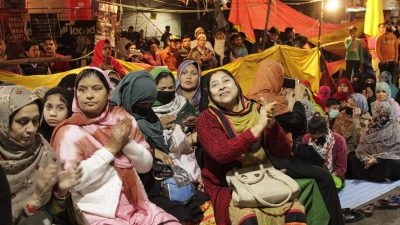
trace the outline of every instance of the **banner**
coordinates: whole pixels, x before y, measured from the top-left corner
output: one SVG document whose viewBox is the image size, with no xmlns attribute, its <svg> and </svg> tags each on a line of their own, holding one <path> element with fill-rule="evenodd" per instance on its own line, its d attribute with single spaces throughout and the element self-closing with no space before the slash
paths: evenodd
<svg viewBox="0 0 400 225">
<path fill-rule="evenodd" d="M 27 36 L 25 30 L 25 19 L 27 15 L 27 10 L 11 9 L 0 9 L 0 37 L 4 38 L 13 43 L 18 44 L 22 44 L 27 38 Z"/>
<path fill-rule="evenodd" d="M 278 62 L 282 64 L 284 68 L 286 76 L 302 80 L 307 80 L 311 83 L 313 91 L 318 91 L 320 78 L 319 61 L 319 54 L 317 48 L 309 49 L 301 49 L 288 46 L 282 46 L 278 45 L 259 53 L 246 56 L 224 66 L 215 69 L 223 68 L 233 73 L 233 74 L 241 86 L 244 93 L 247 94 L 250 88 L 253 86 L 255 75 L 259 62 L 265 59 L 270 59 Z M 34 89 L 41 86 L 54 87 L 60 82 L 62 78 L 73 73 L 78 74 L 84 67 L 64 72 L 51 75 L 46 75 L 24 76 L 0 71 L 0 80 L 7 83 L 12 83 L 24 86 L 29 89 Z M 128 72 L 146 69 L 150 71 L 151 67 L 143 68 L 147 65 L 142 65 L 118 60 Z M 202 72 L 203 75 L 213 70 L 211 70 Z"/>
<path fill-rule="evenodd" d="M 99 4 L 99 9 L 97 14 L 96 33 L 95 40 L 95 44 L 96 44 L 101 40 L 108 39 L 113 47 L 115 47 L 115 34 L 116 30 L 115 30 L 117 22 L 117 18 L 118 6 L 111 5 L 102 3 Z"/>
<path fill-rule="evenodd" d="M 59 37 L 60 35 L 60 24 L 58 16 L 58 14 L 54 13 L 51 13 L 47 14 L 30 14 L 30 23 L 31 36 L 30 34 L 31 39 L 39 39 L 37 40 L 43 39 L 49 37 Z"/>
</svg>

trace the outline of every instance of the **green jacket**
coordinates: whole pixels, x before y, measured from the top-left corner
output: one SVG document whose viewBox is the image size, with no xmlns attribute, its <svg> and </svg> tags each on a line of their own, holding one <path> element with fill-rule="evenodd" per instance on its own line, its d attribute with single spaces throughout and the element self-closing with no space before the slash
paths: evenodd
<svg viewBox="0 0 400 225">
<path fill-rule="evenodd" d="M 364 61 L 363 51 L 363 47 L 361 42 L 360 39 L 356 38 L 355 38 L 353 42 L 351 37 L 349 37 L 345 39 L 345 45 L 346 55 L 345 60 L 359 60 L 362 65 Z M 353 46 L 356 41 L 358 43 L 358 47 L 356 51 L 353 51 Z"/>
</svg>

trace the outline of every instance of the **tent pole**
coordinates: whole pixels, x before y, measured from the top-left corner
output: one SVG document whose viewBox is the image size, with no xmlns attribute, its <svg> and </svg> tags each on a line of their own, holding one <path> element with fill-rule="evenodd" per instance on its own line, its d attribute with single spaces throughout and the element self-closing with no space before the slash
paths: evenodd
<svg viewBox="0 0 400 225">
<path fill-rule="evenodd" d="M 320 49 L 321 43 L 321 39 L 322 27 L 324 12 L 324 0 L 321 0 L 321 11 L 319 21 L 319 27 L 318 42 L 318 49 Z"/>
<path fill-rule="evenodd" d="M 265 48 L 265 43 L 268 30 L 268 25 L 270 13 L 270 11 L 272 0 L 268 0 L 268 4 L 267 15 L 266 19 L 265 28 L 263 33 L 262 44 L 262 50 L 266 49 Z"/>
</svg>

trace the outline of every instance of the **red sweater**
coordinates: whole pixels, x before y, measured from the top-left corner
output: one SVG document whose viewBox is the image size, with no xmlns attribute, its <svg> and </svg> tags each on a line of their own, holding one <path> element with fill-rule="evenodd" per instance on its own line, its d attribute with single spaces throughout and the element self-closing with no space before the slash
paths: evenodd
<svg viewBox="0 0 400 225">
<path fill-rule="evenodd" d="M 231 200 L 231 192 L 226 181 L 225 176 L 227 172 L 235 167 L 240 167 L 239 159 L 241 155 L 251 149 L 252 145 L 258 141 L 258 138 L 254 137 L 249 128 L 234 138 L 229 139 L 224 130 L 214 115 L 212 115 L 208 110 L 201 113 L 197 121 L 197 129 L 199 141 L 204 151 L 204 166 L 202 170 L 202 175 L 205 187 L 205 193 L 209 195 L 214 206 L 214 214 L 218 225 L 231 225 L 230 220 L 228 207 Z M 266 129 L 264 133 L 264 143 L 266 143 L 265 149 L 268 149 L 271 154 L 276 157 L 283 158 L 288 157 L 291 152 L 291 144 L 283 130 L 276 122 L 274 127 L 270 129 Z"/>
<path fill-rule="evenodd" d="M 344 179 L 347 168 L 347 146 L 345 138 L 339 134 L 335 133 L 332 133 L 335 140 L 335 143 L 332 150 L 333 171 L 336 171 L 337 175 L 338 176 Z M 310 135 L 308 134 L 304 136 L 303 141 L 304 144 L 308 144 L 310 140 Z"/>
</svg>

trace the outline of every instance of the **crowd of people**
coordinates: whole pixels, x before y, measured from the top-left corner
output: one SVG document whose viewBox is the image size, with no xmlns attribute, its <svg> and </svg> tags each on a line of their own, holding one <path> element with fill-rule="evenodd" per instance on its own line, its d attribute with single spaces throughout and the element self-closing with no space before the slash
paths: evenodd
<svg viewBox="0 0 400 225">
<path fill-rule="evenodd" d="M 202 71 L 220 66 L 260 49 L 248 49 L 241 33 L 216 33 L 214 43 L 209 42 L 203 28 L 197 28 L 194 33 L 195 41 L 188 36 L 178 37 L 170 34 L 168 28 L 163 36 L 164 50 L 159 50 L 160 41 L 155 38 L 143 40 L 140 35 L 126 35 L 130 42 L 123 45 L 128 54 L 123 55 L 128 61 L 151 64 L 151 71 L 142 70 L 128 73 L 118 60 L 112 56 L 112 46 L 109 40 L 99 41 L 94 48 L 94 55 L 89 67 L 63 78 L 58 86 L 50 89 L 42 87 L 32 91 L 20 86 L 4 83 L 0 88 L 0 202 L 0 217 L 3 224 L 114 224 L 118 225 L 139 224 L 238 224 L 242 225 L 259 224 L 314 224 L 345 225 L 345 219 L 342 213 L 338 193 L 345 185 L 345 178 L 367 180 L 377 182 L 400 180 L 400 111 L 396 72 L 391 66 L 399 61 L 395 52 L 392 64 L 388 44 L 397 47 L 397 38 L 381 41 L 387 36 L 393 36 L 387 25 L 384 33 L 377 38 L 376 49 L 380 72 L 374 73 L 360 66 L 364 63 L 363 43 L 355 37 L 355 27 L 349 28 L 350 36 L 345 42 L 349 72 L 338 81 L 335 88 L 322 85 L 317 93 L 312 90 L 308 81 L 301 81 L 291 88 L 284 86 L 285 74 L 282 64 L 266 59 L 258 64 L 253 86 L 245 94 L 231 72 L 220 68 L 201 76 Z M 270 165 L 298 182 L 301 193 L 281 204 L 274 206 L 241 207 L 233 196 L 236 191 L 227 180 L 226 174 L 239 168 L 250 168 L 259 165 Z M 25 75 L 57 73 L 71 69 L 68 62 L 15 64 L 0 64 L 0 69 Z M 280 43 L 307 48 L 307 38 L 296 38 L 292 27 L 281 33 L 274 27 L 269 30 L 266 47 Z M 24 46 L 27 58 L 37 58 L 41 55 L 39 45 L 36 41 L 27 41 Z M 45 39 L 43 56 L 58 57 L 56 40 Z M 0 60 L 6 60 L 6 42 L 0 39 Z"/>
</svg>

